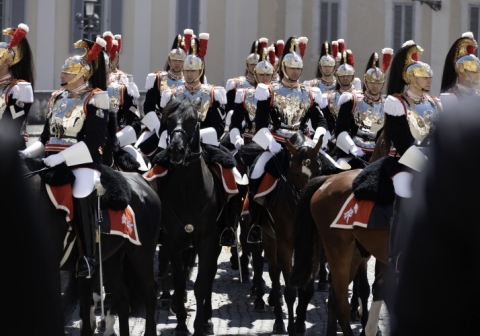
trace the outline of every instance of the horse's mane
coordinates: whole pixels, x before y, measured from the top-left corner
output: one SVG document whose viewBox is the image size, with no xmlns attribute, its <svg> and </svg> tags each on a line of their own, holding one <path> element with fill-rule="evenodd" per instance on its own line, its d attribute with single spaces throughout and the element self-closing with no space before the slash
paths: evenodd
<svg viewBox="0 0 480 336">
<path fill-rule="evenodd" d="M 182 100 L 172 99 L 170 101 L 165 107 L 163 112 L 166 117 L 167 118 L 175 116 L 175 118 L 180 119 L 185 119 L 189 117 L 193 118 L 198 119 L 198 115 L 196 107 L 196 101 L 192 101 L 187 98 Z"/>
</svg>

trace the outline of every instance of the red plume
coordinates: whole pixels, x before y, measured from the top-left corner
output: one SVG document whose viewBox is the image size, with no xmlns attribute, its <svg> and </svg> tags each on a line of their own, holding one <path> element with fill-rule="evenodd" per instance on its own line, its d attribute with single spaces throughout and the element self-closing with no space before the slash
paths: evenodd
<svg viewBox="0 0 480 336">
<path fill-rule="evenodd" d="M 468 54 L 474 54 L 476 49 L 474 46 L 470 45 L 468 47 L 467 45 L 467 50 Z"/>
<path fill-rule="evenodd" d="M 113 61 L 115 60 L 118 49 L 118 42 L 117 40 L 113 40 L 111 49 L 110 50 L 109 57 L 110 55 L 110 60 Z"/>
<path fill-rule="evenodd" d="M 26 35 L 29 30 L 29 27 L 25 24 L 19 24 L 17 28 L 13 34 L 11 40 L 9 44 L 9 48 L 12 48 L 18 45 L 18 44 Z"/>
<path fill-rule="evenodd" d="M 190 48 L 192 36 L 193 34 L 193 30 L 191 29 L 185 29 L 184 32 L 184 43 L 183 47 L 186 53 L 188 54 Z"/>
<path fill-rule="evenodd" d="M 276 60 L 275 49 L 273 45 L 271 45 L 268 49 L 268 56 L 269 62 L 273 65 L 274 65 Z"/>
<path fill-rule="evenodd" d="M 304 58 L 306 47 L 308 42 L 308 38 L 306 37 L 299 37 L 298 39 L 298 43 L 299 53 L 302 59 Z"/>
<path fill-rule="evenodd" d="M 344 41 L 344 39 L 341 39 L 337 40 L 339 47 L 339 52 L 343 54 L 344 51 L 346 51 L 346 45 Z"/>
<path fill-rule="evenodd" d="M 106 42 L 107 43 L 105 48 L 108 53 L 110 53 L 111 49 L 113 45 L 113 34 L 109 31 L 107 31 L 103 33 L 103 38 Z"/>
<path fill-rule="evenodd" d="M 332 57 L 336 59 L 338 55 L 339 50 L 338 46 L 338 42 L 337 41 L 333 41 L 332 44 Z"/>
<path fill-rule="evenodd" d="M 267 38 L 263 37 L 259 39 L 259 43 L 260 47 L 259 49 L 261 48 L 262 50 L 266 48 L 267 48 L 268 40 Z"/>
<path fill-rule="evenodd" d="M 392 58 L 393 53 L 393 49 L 391 48 L 385 48 L 381 50 L 383 55 L 382 58 L 382 71 L 385 72 L 386 72 L 390 65 Z"/>
<path fill-rule="evenodd" d="M 87 57 L 87 63 L 91 63 L 94 59 L 96 59 L 102 50 L 106 45 L 106 41 L 103 38 L 97 37 L 95 42 L 91 49 L 89 51 Z"/>
<path fill-rule="evenodd" d="M 198 57 L 200 57 L 203 61 L 207 51 L 208 42 L 209 38 L 209 34 L 207 33 L 201 33 L 199 36 L 199 44 Z"/>
<path fill-rule="evenodd" d="M 347 50 L 347 63 L 353 67 L 355 63 L 353 54 L 351 50 Z"/>
<path fill-rule="evenodd" d="M 285 45 L 284 41 L 282 40 L 278 40 L 276 44 L 276 55 L 279 59 L 280 58 L 282 57 Z"/>
<path fill-rule="evenodd" d="M 417 53 L 413 53 L 411 57 L 413 61 L 414 60 L 416 62 L 420 61 L 419 60 L 418 54 Z"/>
<path fill-rule="evenodd" d="M 118 52 L 119 54 L 122 50 L 122 39 L 120 34 L 117 34 L 114 36 L 115 38 L 118 42 Z"/>
</svg>

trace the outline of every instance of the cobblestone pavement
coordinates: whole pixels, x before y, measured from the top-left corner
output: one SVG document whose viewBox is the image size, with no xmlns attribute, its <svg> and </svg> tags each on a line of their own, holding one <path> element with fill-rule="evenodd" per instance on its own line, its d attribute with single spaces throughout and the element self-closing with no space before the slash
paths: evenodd
<svg viewBox="0 0 480 336">
<path fill-rule="evenodd" d="M 249 298 L 251 284 L 240 284 L 238 271 L 232 271 L 229 265 L 230 251 L 224 247 L 219 257 L 217 274 L 213 286 L 213 292 L 212 296 L 214 335 L 271 335 L 274 321 L 273 309 L 267 305 L 264 313 L 253 312 L 253 300 Z M 308 307 L 307 318 L 307 335 L 325 335 L 327 315 L 326 307 L 327 293 L 316 290 Z M 176 324 L 176 317 L 167 310 L 162 310 L 157 306 L 156 318 L 158 335 L 172 335 Z M 187 301 L 186 306 L 188 314 L 187 323 L 189 330 L 193 333 L 193 323 L 195 316 L 195 298 L 193 292 L 193 282 L 196 276 L 196 269 L 193 270 L 192 279 L 187 286 Z M 378 336 L 389 336 L 389 320 L 387 310 L 382 306 Z M 80 336 L 78 313 L 78 308 L 65 328 L 67 335 Z M 131 336 L 143 336 L 144 318 L 130 318 Z M 268 290 L 263 300 L 267 301 L 267 296 L 271 287 L 271 282 L 268 275 L 268 265 L 265 264 L 263 276 Z M 373 257 L 368 263 L 368 274 L 370 283 L 373 283 L 374 261 Z M 360 324 L 351 322 L 356 336 L 360 334 L 361 328 Z M 286 306 L 284 303 L 285 324 L 287 324 L 286 313 Z M 97 309 L 96 315 L 99 322 L 101 314 Z M 118 321 L 114 326 L 118 334 Z M 97 331 L 95 335 L 103 335 L 102 331 Z M 337 335 L 343 335 L 339 331 Z"/>
</svg>

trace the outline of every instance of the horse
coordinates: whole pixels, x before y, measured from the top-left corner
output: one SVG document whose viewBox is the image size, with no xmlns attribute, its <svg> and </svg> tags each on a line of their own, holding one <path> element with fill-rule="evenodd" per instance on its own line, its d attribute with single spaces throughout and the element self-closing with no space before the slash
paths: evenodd
<svg viewBox="0 0 480 336">
<path fill-rule="evenodd" d="M 156 335 L 156 324 L 155 319 L 157 286 L 154 273 L 154 258 L 160 225 L 161 207 L 159 198 L 139 174 L 118 172 L 105 168 L 126 185 L 131 195 L 129 204 L 135 215 L 138 238 L 142 245 L 135 245 L 127 239 L 117 235 L 100 234 L 97 255 L 102 257 L 104 276 L 109 285 L 112 292 L 112 305 L 118 314 L 120 331 L 121 335 L 129 335 L 128 319 L 129 315 L 129 302 L 128 291 L 122 275 L 122 264 L 128 259 L 135 272 L 137 283 L 141 291 L 145 310 L 146 327 L 145 335 Z M 60 271 L 75 271 L 79 251 L 74 247 L 76 243 L 75 231 L 66 220 L 65 212 L 58 210 L 49 197 L 44 179 L 45 173 L 35 173 L 44 168 L 43 162 L 37 159 L 24 158 L 22 168 L 25 173 L 30 177 L 27 181 L 30 191 L 29 195 L 33 196 L 42 212 L 38 215 L 48 219 L 49 225 L 44 228 L 50 231 L 52 238 L 50 242 L 55 251 Z M 65 290 L 63 304 L 63 311 L 73 311 L 78 301 L 80 305 L 81 331 L 82 336 L 93 336 L 96 327 L 93 312 L 93 300 L 94 278 L 76 278 L 71 276 L 69 284 Z M 71 253 L 63 257 L 65 249 Z M 101 273 L 98 265 L 95 274 Z"/>
<path fill-rule="evenodd" d="M 328 304 L 329 315 L 327 329 L 327 335 L 337 335 L 337 320 L 345 335 L 353 335 L 349 321 L 348 285 L 352 281 L 358 267 L 359 261 L 355 262 L 353 258 L 357 240 L 377 260 L 376 271 L 376 276 L 383 270 L 386 274 L 385 286 L 394 286 L 393 276 L 389 271 L 388 262 L 389 244 L 389 229 L 367 229 L 355 226 L 351 229 L 330 228 L 330 226 L 337 217 L 344 203 L 353 194 L 352 185 L 353 181 L 361 171 L 361 169 L 354 169 L 334 175 L 317 177 L 311 180 L 305 188 L 299 203 L 295 223 L 295 253 L 292 283 L 298 286 L 304 286 L 310 282 L 319 259 L 320 244 L 323 244 L 331 270 L 332 282 Z M 368 331 L 374 335 L 377 331 L 375 324 L 374 329 Z M 380 267 L 380 263 L 386 267 Z"/>
<path fill-rule="evenodd" d="M 297 290 L 291 286 L 289 280 L 292 270 L 293 244 L 293 221 L 299 194 L 309 179 L 322 173 L 322 164 L 326 164 L 326 160 L 321 161 L 319 152 L 322 141 L 318 141 L 316 145 L 301 132 L 297 132 L 289 139 L 285 139 L 285 148 L 273 157 L 266 165 L 266 170 L 279 179 L 276 186 L 269 196 L 268 206 L 262 210 L 258 221 L 262 222 L 262 230 L 264 253 L 269 265 L 269 273 L 272 283 L 272 288 L 268 301 L 270 305 L 274 307 L 275 321 L 273 329 L 273 333 L 285 333 L 286 331 L 283 319 L 282 302 L 282 296 L 280 288 L 280 276 L 282 272 L 285 282 L 284 295 L 288 310 L 288 334 L 305 334 L 306 330 L 305 321 L 308 302 L 304 299 L 313 293 L 313 280 L 307 288 L 298 288 L 299 302 L 296 311 L 297 315 L 295 320 L 293 306 L 296 298 Z M 254 306 L 255 311 L 265 311 L 265 305 L 263 300 L 264 290 L 261 283 L 256 283 L 256 296 Z M 241 150 L 244 157 L 256 157 L 263 149 L 255 144 L 247 145 Z M 263 265 L 254 262 L 254 274 L 263 273 Z"/>
<path fill-rule="evenodd" d="M 217 269 L 217 261 L 221 251 L 219 240 L 219 229 L 217 222 L 225 219 L 224 207 L 226 202 L 226 195 L 220 181 L 207 165 L 205 155 L 210 147 L 202 145 L 200 141 L 200 127 L 196 102 L 187 100 L 179 101 L 174 100 L 168 103 L 164 111 L 167 122 L 168 146 L 153 158 L 152 163 L 157 166 L 160 162 L 167 162 L 168 172 L 164 177 L 154 179 L 150 183 L 154 184 L 162 202 L 162 220 L 163 242 L 160 252 L 167 253 L 172 272 L 174 291 L 172 303 L 177 319 L 176 335 L 190 335 L 186 322 L 187 314 L 184 302 L 184 295 L 189 272 L 193 266 L 193 262 L 185 265 L 184 260 L 195 260 L 187 256 L 198 256 L 198 272 L 194 287 L 197 309 L 194 324 L 194 335 L 202 335 L 213 332 L 211 295 L 213 282 Z"/>
</svg>

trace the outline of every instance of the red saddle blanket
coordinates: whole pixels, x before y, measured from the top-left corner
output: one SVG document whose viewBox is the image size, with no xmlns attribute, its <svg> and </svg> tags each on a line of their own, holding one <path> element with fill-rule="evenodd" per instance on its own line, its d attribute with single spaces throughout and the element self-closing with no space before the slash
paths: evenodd
<svg viewBox="0 0 480 336">
<path fill-rule="evenodd" d="M 129 206 L 123 210 L 114 210 L 108 209 L 108 216 L 110 220 L 110 227 L 106 230 L 101 231 L 108 234 L 118 235 L 130 240 L 134 245 L 141 245 L 138 236 L 134 210 Z M 46 187 L 50 199 L 57 209 L 65 210 L 67 223 L 73 220 L 74 209 L 72 192 L 72 188 L 71 184 L 68 184 L 60 186 L 51 186 L 47 184 Z"/>
<path fill-rule="evenodd" d="M 223 185 L 225 190 L 228 194 L 237 194 L 239 193 L 235 179 L 232 169 L 223 168 L 220 164 L 215 162 L 219 167 L 221 172 L 222 180 Z M 159 177 L 162 177 L 168 174 L 168 169 L 156 164 L 150 169 L 150 170 L 142 175 L 147 181 L 151 181 Z"/>
<path fill-rule="evenodd" d="M 347 199 L 330 227 L 334 228 L 353 229 L 354 225 L 368 229 L 390 229 L 390 223 L 393 213 L 393 203 L 388 203 L 384 204 L 369 200 L 359 200 L 355 198 L 353 192 Z"/>
</svg>

